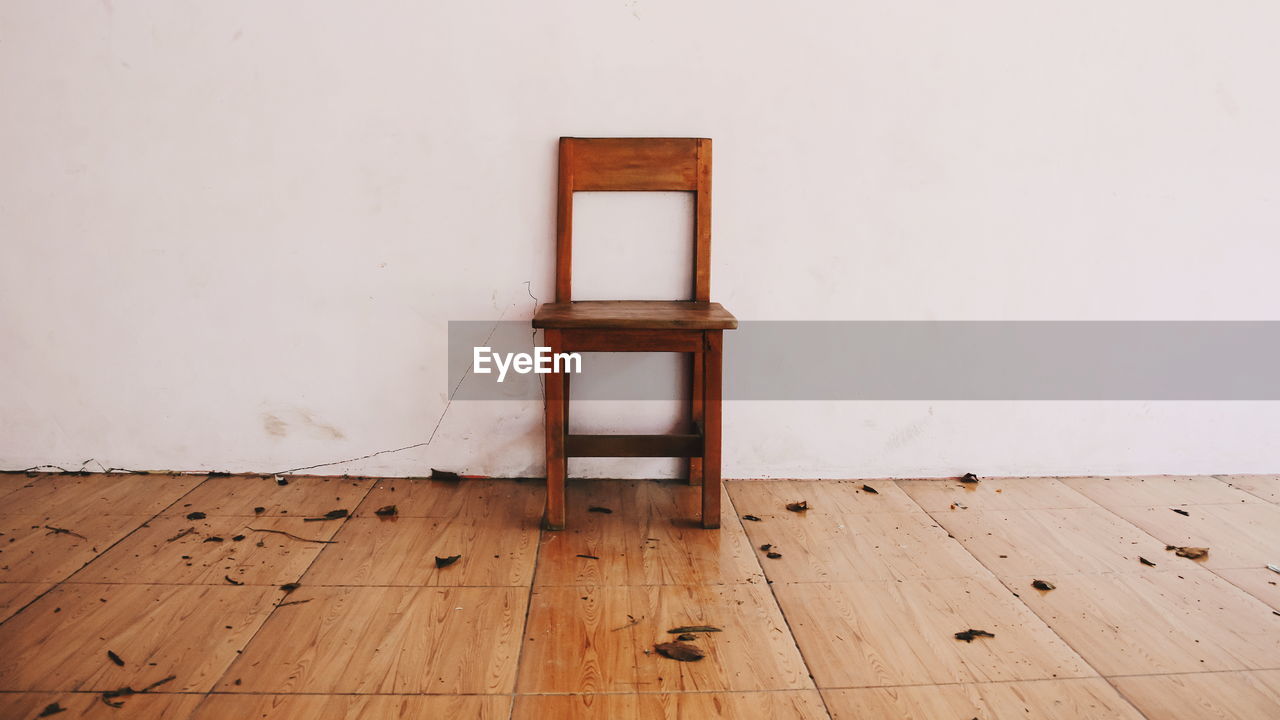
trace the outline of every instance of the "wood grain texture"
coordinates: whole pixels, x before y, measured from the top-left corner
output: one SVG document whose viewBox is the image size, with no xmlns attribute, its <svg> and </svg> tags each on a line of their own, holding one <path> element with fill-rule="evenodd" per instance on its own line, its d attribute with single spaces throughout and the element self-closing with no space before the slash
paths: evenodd
<svg viewBox="0 0 1280 720">
<path fill-rule="evenodd" d="M 689 138 L 562 138 L 562 145 L 571 145 L 572 191 L 695 191 L 698 181 L 698 140 Z"/>
<path fill-rule="evenodd" d="M 1233 488 L 1241 490 L 1261 499 L 1274 503 L 1280 503 L 1280 475 L 1220 475 L 1215 477 Z"/>
<path fill-rule="evenodd" d="M 573 481 L 569 488 L 570 506 L 565 532 L 543 534 L 538 557 L 536 585 L 714 585 L 764 581 L 746 534 L 738 523 L 727 523 L 720 532 L 707 531 L 692 521 L 699 516 L 700 488 L 685 485 L 639 481 Z M 589 506 L 612 509 L 609 514 L 588 511 Z"/>
<path fill-rule="evenodd" d="M 304 604 L 282 607 L 274 613 L 218 684 L 220 692 L 237 693 L 388 693 L 477 694 L 510 693 L 513 689 L 516 663 L 527 600 L 527 590 L 514 588 L 417 588 L 393 587 L 325 588 L 305 586 L 290 595 L 290 600 L 309 600 Z"/>
<path fill-rule="evenodd" d="M 826 720 L 828 716 L 817 691 L 663 693 L 574 695 L 523 695 L 516 698 L 513 720 L 618 720 L 622 718 L 642 718 L 654 720 Z"/>
<path fill-rule="evenodd" d="M 870 718 L 892 718 L 896 720 L 933 720 L 941 718 L 1022 718 L 1033 720 L 1145 720 L 1141 715 L 1103 679 L 1081 679 L 1026 681 L 1021 682 L 824 690 L 822 694 L 833 720 L 862 720 Z"/>
<path fill-rule="evenodd" d="M 186 584 L 225 585 L 227 577 L 247 585 L 277 585 L 297 581 L 325 546 L 321 544 L 299 541 L 279 534 L 254 532 L 253 528 L 287 532 L 302 537 L 320 540 L 331 540 L 342 521 L 306 522 L 302 518 L 272 517 L 248 518 L 227 515 L 191 521 L 182 516 L 162 516 L 147 523 L 73 575 L 67 582 Z M 210 538 L 222 538 L 219 543 Z"/>
<path fill-rule="evenodd" d="M 543 510 L 544 484 L 534 479 L 517 480 L 501 479 L 463 479 L 459 481 L 434 481 L 426 478 L 379 479 L 355 513 L 364 517 L 372 516 L 377 509 L 390 505 L 396 505 L 399 517 L 464 518 L 485 518 L 510 520 L 518 525 L 539 519 Z"/>
<path fill-rule="evenodd" d="M 114 474 L 42 475 L 29 479 L 4 497 L 0 507 L 0 515 L 38 516 L 47 520 L 106 513 L 121 515 L 149 516 L 159 512 L 202 481 L 202 476 L 168 474 Z"/>
<path fill-rule="evenodd" d="M 1130 477 L 1090 477 L 1064 478 L 1062 482 L 1105 507 L 1112 508 L 1128 506 L 1147 506 L 1162 504 L 1173 506 L 1207 504 L 1257 503 L 1261 498 L 1231 487 L 1227 483 L 1210 476 L 1134 476 Z"/>
<path fill-rule="evenodd" d="M 843 515 L 884 512 L 907 513 L 919 513 L 920 509 L 912 498 L 905 493 L 891 480 L 819 481 L 789 480 L 751 480 L 726 482 L 739 515 L 750 514 L 766 519 L 775 517 L 784 518 L 795 516 L 784 508 L 791 502 L 806 501 L 810 508 L 806 515 L 838 517 Z M 868 493 L 861 488 L 865 485 L 872 487 L 877 493 Z"/>
<path fill-rule="evenodd" d="M 539 587 L 533 593 L 518 686 L 519 693 L 750 690 L 812 689 L 806 669 L 767 585 L 729 585 L 725 586 L 601 587 Z M 667 629 L 688 625 L 715 625 L 724 632 L 700 634 L 695 644 L 707 653 L 703 660 L 688 663 L 666 658 L 653 651 L 654 644 L 673 640 Z"/>
<path fill-rule="evenodd" d="M 864 513 L 839 516 L 821 515 L 810 511 L 803 514 L 789 513 L 743 524 L 769 579 L 775 582 L 827 582 L 849 580 L 889 580 L 958 578 L 988 575 L 987 570 L 923 512 L 907 513 Z M 783 554 L 781 559 L 769 559 L 758 547 L 770 544 L 771 550 Z"/>
<path fill-rule="evenodd" d="M 533 321 L 534 328 L 665 330 L 677 329 L 688 330 L 732 329 L 737 327 L 737 319 L 718 303 L 707 302 L 641 300 L 580 301 L 568 303 L 543 303 L 536 311 Z"/>
<path fill-rule="evenodd" d="M 983 682 L 1095 676 L 1095 672 L 1024 605 L 991 577 L 940 580 L 822 584 L 774 584 L 774 590 L 817 684 L 822 688 Z M 973 627 L 995 633 L 995 637 L 966 642 L 956 640 L 953 634 Z"/>
<path fill-rule="evenodd" d="M 1149 569 L 1139 564 L 1138 557 L 1145 557 L 1159 563 L 1165 555 L 1165 544 L 1104 508 L 1083 508 L 979 512 L 971 510 L 942 511 L 933 514 L 939 523 L 985 565 L 998 575 L 1098 572 L 1142 572 Z"/>
<path fill-rule="evenodd" d="M 536 519 L 516 523 L 507 519 L 393 517 L 389 518 L 363 517 L 349 520 L 335 536 L 336 543 L 324 547 L 319 557 L 303 578 L 306 585 L 384 586 L 528 586 L 532 577 L 539 533 Z M 445 568 L 437 568 L 433 558 L 462 555 L 459 561 Z"/>
<path fill-rule="evenodd" d="M 1230 720 L 1263 719 L 1280 717 L 1280 669 L 1247 672 L 1212 673 L 1115 678 L 1113 682 L 1120 692 L 1151 720 Z"/>
<path fill-rule="evenodd" d="M 983 478 L 976 484 L 963 483 L 953 479 L 898 480 L 897 485 L 928 512 L 946 511 L 957 503 L 975 511 L 995 510 L 1045 509 L 1096 507 L 1096 503 L 1057 479 L 1051 478 Z"/>
<path fill-rule="evenodd" d="M 129 685 L 138 689 L 172 674 L 177 678 L 163 688 L 168 691 L 208 691 L 268 615 L 279 592 L 275 588 L 222 586 L 65 584 L 58 586 L 1 626 L 0 690 L 112 690 Z M 110 649 L 127 663 L 120 668 L 106 658 Z"/>
<path fill-rule="evenodd" d="M 0 623 L 7 619 L 26 605 L 52 587 L 54 585 L 48 582 L 34 583 L 5 582 L 0 585 Z"/>
<path fill-rule="evenodd" d="M 1280 619 L 1269 606 L 1204 569 L 1192 566 L 1175 572 L 1119 573 L 1076 575 L 1055 580 L 1057 588 L 1051 592 L 1019 591 L 1022 600 L 1103 675 L 1122 675 L 1274 668 L 1280 655 Z M 1031 576 L 1009 579 L 1006 583 L 1013 588 L 1028 588 Z"/>
<path fill-rule="evenodd" d="M 1190 505 L 1181 507 L 1188 515 L 1172 512 L 1167 505 L 1152 507 L 1116 507 L 1114 512 L 1165 544 L 1179 546 L 1208 547 L 1210 554 L 1197 562 L 1211 569 L 1238 568 L 1264 568 L 1268 564 L 1280 564 L 1280 506 L 1263 502 L 1223 505 Z"/>
<path fill-rule="evenodd" d="M 510 715 L 511 698 L 507 696 L 411 695 L 211 695 L 201 703 L 191 720 L 215 720 L 265 718 L 272 720 L 357 720 L 389 718 L 480 720 L 506 720 Z"/>
<path fill-rule="evenodd" d="M 1241 568 L 1239 569 L 1213 569 L 1214 573 L 1228 582 L 1267 604 L 1275 610 L 1280 611 L 1280 575 L 1267 568 Z"/>
<path fill-rule="evenodd" d="M 287 485 L 280 486 L 273 477 L 249 476 L 216 477 L 205 480 L 179 503 L 168 509 L 165 514 L 183 516 L 193 511 L 203 512 L 210 516 L 241 516 L 250 517 L 279 515 L 294 517 L 320 516 L 333 509 L 354 510 L 374 480 L 370 478 L 295 476 L 286 476 Z M 257 507 L 265 508 L 263 513 L 255 513 Z"/>
<path fill-rule="evenodd" d="M 16 720 L 27 720 L 37 718 L 42 711 L 52 703 L 57 702 L 66 711 L 50 716 L 56 720 L 128 720 L 188 720 L 204 696 L 197 694 L 187 694 L 154 692 L 116 699 L 124 705 L 117 709 L 102 702 L 100 693 L 42 692 L 24 692 L 20 693 L 0 693 L 0 717 Z"/>
<path fill-rule="evenodd" d="M 80 510 L 73 514 L 64 514 L 51 518 L 43 516 L 0 516 L 0 582 L 61 582 L 116 542 L 147 521 L 147 517 L 105 514 Z M 61 533 L 52 531 L 50 527 L 62 528 L 71 532 Z"/>
</svg>

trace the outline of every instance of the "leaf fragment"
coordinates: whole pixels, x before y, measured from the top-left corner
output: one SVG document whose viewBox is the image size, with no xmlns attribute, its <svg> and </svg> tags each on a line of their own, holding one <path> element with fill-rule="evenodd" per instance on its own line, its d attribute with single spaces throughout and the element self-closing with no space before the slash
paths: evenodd
<svg viewBox="0 0 1280 720">
<path fill-rule="evenodd" d="M 398 510 L 397 506 L 393 504 L 394 505 L 387 505 L 377 509 L 374 514 L 380 517 L 389 517 L 398 515 Z"/>
<path fill-rule="evenodd" d="M 1035 579 L 1031 584 L 1033 588 L 1043 591 L 1050 591 L 1055 589 L 1056 587 L 1053 583 L 1043 580 Z"/>
<path fill-rule="evenodd" d="M 784 507 L 788 510 L 794 512 L 804 512 L 810 509 L 806 500 L 796 502 L 789 503 Z"/>
<path fill-rule="evenodd" d="M 865 492 L 872 494 L 879 494 L 878 490 L 871 486 L 866 484 L 863 484 L 861 489 Z"/>
<path fill-rule="evenodd" d="M 668 658 L 684 662 L 691 662 L 700 660 L 705 657 L 705 653 L 699 648 L 693 645 L 683 642 L 677 641 L 657 644 L 653 647 L 658 653 Z"/>
<path fill-rule="evenodd" d="M 112 650 L 107 650 L 106 654 L 110 661 L 116 665 L 122 667 L 126 664 L 121 657 Z"/>
<path fill-rule="evenodd" d="M 970 629 L 953 634 L 957 640 L 962 640 L 968 643 L 979 637 L 994 638 L 994 634 L 984 630 L 970 628 Z"/>
<path fill-rule="evenodd" d="M 444 557 L 436 556 L 435 559 L 436 568 L 442 568 L 447 567 L 457 562 L 461 557 L 461 555 L 455 555 L 453 556 Z"/>
<path fill-rule="evenodd" d="M 692 625 L 690 626 L 681 626 L 669 629 L 667 633 L 676 635 L 689 633 L 710 632 L 722 632 L 722 628 L 716 626 L 704 625 Z"/>
</svg>

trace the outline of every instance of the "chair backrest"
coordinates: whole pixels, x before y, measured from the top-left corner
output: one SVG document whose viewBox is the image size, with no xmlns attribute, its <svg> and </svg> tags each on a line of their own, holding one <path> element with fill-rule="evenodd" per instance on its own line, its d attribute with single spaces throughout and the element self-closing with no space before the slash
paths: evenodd
<svg viewBox="0 0 1280 720">
<path fill-rule="evenodd" d="M 572 298 L 572 249 L 573 195 L 574 191 L 682 191 L 694 193 L 694 240 L 692 301 L 710 301 L 711 140 L 703 138 L 575 138 L 561 137 L 559 147 L 559 174 L 557 203 L 556 302 L 570 302 Z"/>
</svg>

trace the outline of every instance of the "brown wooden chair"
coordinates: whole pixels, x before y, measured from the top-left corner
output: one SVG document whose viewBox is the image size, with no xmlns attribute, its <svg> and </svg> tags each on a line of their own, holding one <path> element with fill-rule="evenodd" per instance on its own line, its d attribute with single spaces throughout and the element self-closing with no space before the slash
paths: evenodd
<svg viewBox="0 0 1280 720">
<path fill-rule="evenodd" d="M 695 138 L 560 138 L 559 153 L 555 302 L 539 306 L 532 326 L 544 329 L 544 344 L 554 352 L 675 352 L 692 354 L 691 433 L 672 435 L 598 435 L 568 434 L 569 375 L 557 372 L 546 375 L 545 406 L 547 483 L 546 528 L 565 528 L 565 485 L 568 457 L 689 457 L 689 483 L 702 485 L 702 527 L 720 527 L 722 330 L 737 328 L 737 319 L 710 298 L 711 139 Z M 692 299 L 687 301 L 572 301 L 572 199 L 575 191 L 683 191 L 695 193 L 693 273 Z"/>
</svg>

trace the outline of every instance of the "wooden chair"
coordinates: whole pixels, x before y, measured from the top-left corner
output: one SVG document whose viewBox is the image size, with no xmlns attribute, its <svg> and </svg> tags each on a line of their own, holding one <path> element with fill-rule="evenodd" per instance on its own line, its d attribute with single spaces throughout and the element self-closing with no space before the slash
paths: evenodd
<svg viewBox="0 0 1280 720">
<path fill-rule="evenodd" d="M 722 330 L 737 328 L 737 320 L 719 304 L 710 301 L 711 140 L 688 138 L 560 138 L 559 153 L 555 302 L 541 305 L 534 316 L 533 327 L 544 329 L 544 344 L 554 352 L 676 352 L 692 354 L 692 433 L 671 435 L 598 435 L 568 434 L 569 377 L 563 373 L 546 374 L 545 411 L 547 483 L 546 528 L 556 530 L 565 528 L 565 485 L 568 457 L 689 457 L 689 482 L 702 485 L 701 519 L 704 528 L 720 527 Z M 693 276 L 692 299 L 687 301 L 573 301 L 571 292 L 573 192 L 578 191 L 683 191 L 695 193 Z"/>
</svg>

